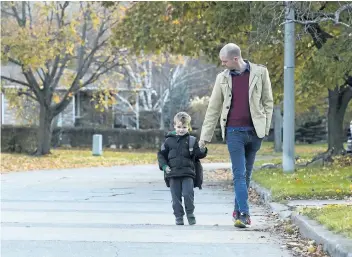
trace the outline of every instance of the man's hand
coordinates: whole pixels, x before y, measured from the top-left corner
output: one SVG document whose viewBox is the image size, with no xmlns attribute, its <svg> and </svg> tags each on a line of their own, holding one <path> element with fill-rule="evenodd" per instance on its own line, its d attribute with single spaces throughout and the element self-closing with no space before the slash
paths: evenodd
<svg viewBox="0 0 352 257">
<path fill-rule="evenodd" d="M 204 140 L 200 140 L 199 143 L 200 150 L 201 149 L 205 149 L 206 145 L 206 142 Z"/>
<path fill-rule="evenodd" d="M 166 166 L 164 170 L 164 171 L 167 175 L 171 172 L 171 168 L 168 166 Z"/>
</svg>

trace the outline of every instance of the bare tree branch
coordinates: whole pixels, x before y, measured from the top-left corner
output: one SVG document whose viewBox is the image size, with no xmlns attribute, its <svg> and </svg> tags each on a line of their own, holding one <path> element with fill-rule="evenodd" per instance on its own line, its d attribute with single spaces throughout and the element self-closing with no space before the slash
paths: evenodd
<svg viewBox="0 0 352 257">
<path fill-rule="evenodd" d="M 94 41 L 93 46 L 91 51 L 82 62 L 82 66 L 78 66 L 77 75 L 78 73 L 78 79 L 81 79 L 83 76 L 88 70 L 92 62 L 96 52 L 109 41 L 106 39 L 102 42 L 99 45 L 99 41 L 102 36 L 107 29 L 108 28 L 104 29 L 105 23 L 106 22 L 102 22 L 101 27 L 100 25 L 99 31 Z"/>
<path fill-rule="evenodd" d="M 129 100 L 127 100 L 121 96 L 117 93 L 116 95 L 115 93 L 115 96 L 128 106 L 135 114 L 136 112 L 134 110 L 133 106 L 127 101 Z"/>
<path fill-rule="evenodd" d="M 8 60 L 12 63 L 22 67 L 23 65 L 21 62 L 13 58 L 9 57 L 8 56 Z"/>
<path fill-rule="evenodd" d="M 88 81 L 84 83 L 84 87 L 85 86 L 94 82 L 97 81 L 100 76 L 108 72 L 114 68 L 120 65 L 119 63 L 115 63 L 115 64 L 109 66 L 111 67 L 107 68 L 104 70 L 98 73 L 99 72 L 96 72 L 92 75 Z M 97 71 L 99 71 L 98 69 Z"/>
<path fill-rule="evenodd" d="M 94 47 L 93 48 L 86 58 L 84 59 L 83 64 L 83 65 L 78 73 L 81 77 L 80 78 L 86 73 L 92 62 L 96 52 L 108 42 L 108 39 L 107 39 L 102 42 Z"/>
<path fill-rule="evenodd" d="M 60 78 L 61 78 L 65 68 L 66 64 L 69 59 L 69 55 L 68 57 L 67 53 L 62 61 L 61 66 L 57 74 L 53 74 L 54 76 L 50 78 L 53 79 L 53 83 L 51 85 L 51 89 L 53 92 L 58 85 L 60 80 Z"/>
<path fill-rule="evenodd" d="M 22 3 L 22 19 L 24 22 L 24 27 L 25 25 L 27 16 L 26 18 L 26 3 L 24 0 Z"/>
<path fill-rule="evenodd" d="M 85 42 L 87 37 L 87 15 L 88 15 L 87 11 L 83 14 L 84 22 L 84 23 L 82 27 L 82 34 L 81 38 L 83 42 Z M 82 45 L 79 47 L 78 60 L 78 68 L 83 67 L 83 60 L 85 52 L 85 48 L 84 45 Z M 83 8 L 82 5 L 82 1 L 80 4 L 80 8 L 84 9 Z"/>
<path fill-rule="evenodd" d="M 31 11 L 31 7 L 29 2 L 27 2 L 28 12 L 29 19 L 30 23 L 30 27 L 32 30 L 33 21 L 32 12 Z"/>
<path fill-rule="evenodd" d="M 35 101 L 38 102 L 38 101 L 37 97 L 33 95 L 29 92 L 26 92 L 21 90 L 21 91 L 18 92 L 18 96 L 25 95 L 29 97 Z"/>
<path fill-rule="evenodd" d="M 12 9 L 14 15 L 13 15 L 16 19 L 20 27 L 24 27 L 26 22 L 26 20 L 21 19 L 21 18 L 18 13 L 17 9 L 13 4 Z M 23 18 L 25 18 L 24 16 Z"/>
<path fill-rule="evenodd" d="M 38 99 L 38 101 L 46 103 L 45 102 L 44 96 L 41 94 L 41 90 L 38 83 L 37 82 L 33 73 L 31 69 L 24 70 L 26 69 L 22 67 L 22 72 L 24 76 L 25 76 L 28 83 L 30 87 L 31 88 Z"/>
<path fill-rule="evenodd" d="M 328 21 L 332 21 L 337 25 L 342 25 L 350 29 L 351 25 L 344 22 L 340 21 L 340 16 L 342 12 L 348 10 L 352 10 L 352 4 L 346 4 L 337 9 L 333 15 L 329 14 L 320 14 L 320 17 L 316 17 L 315 19 L 311 20 L 303 20 L 305 19 L 299 20 L 295 19 L 293 20 L 281 23 L 280 25 L 282 25 L 293 22 L 296 23 L 304 25 L 315 24 L 316 24 Z"/>
<path fill-rule="evenodd" d="M 2 79 L 15 83 L 31 88 L 31 87 L 28 83 L 18 80 L 5 76 L 1 75 L 1 79 Z"/>
<path fill-rule="evenodd" d="M 153 108 L 154 110 L 161 109 L 163 108 L 166 102 L 169 97 L 169 93 L 170 93 L 169 89 L 166 89 L 163 94 L 158 100 L 155 104 Z"/>
<path fill-rule="evenodd" d="M 52 63 L 52 68 L 50 72 L 50 67 L 48 63 L 47 65 L 48 73 L 49 75 L 47 83 L 49 83 L 49 85 L 54 78 L 56 74 L 58 66 L 59 66 L 60 61 L 61 57 L 60 59 L 60 54 L 58 54 L 55 58 L 53 64 Z"/>
<path fill-rule="evenodd" d="M 40 79 L 43 83 L 44 86 L 45 78 L 41 75 L 41 71 L 44 75 L 45 76 L 44 70 L 43 69 L 39 69 L 37 70 L 36 71 L 36 72 L 38 75 Z"/>
<path fill-rule="evenodd" d="M 57 17 L 58 27 L 60 28 L 64 26 L 64 21 L 65 11 L 69 4 L 68 0 L 67 2 L 66 0 L 63 5 L 60 3 L 58 4 L 60 8 L 59 12 L 61 13 L 57 12 Z"/>
<path fill-rule="evenodd" d="M 187 74 L 184 76 L 179 80 L 172 85 L 178 86 L 179 85 L 180 85 L 188 80 L 190 79 L 188 78 L 195 76 L 193 75 L 198 74 L 204 72 L 213 68 L 214 67 L 208 67 L 206 68 L 201 70 L 197 70 L 188 74 Z"/>
</svg>

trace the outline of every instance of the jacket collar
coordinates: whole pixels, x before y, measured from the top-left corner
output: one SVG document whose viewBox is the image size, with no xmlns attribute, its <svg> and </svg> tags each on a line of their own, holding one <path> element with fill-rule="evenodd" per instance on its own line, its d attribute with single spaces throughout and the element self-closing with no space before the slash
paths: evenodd
<svg viewBox="0 0 352 257">
<path fill-rule="evenodd" d="M 251 96 L 255 84 L 260 76 L 260 70 L 258 66 L 258 65 L 255 64 L 248 61 L 249 66 L 250 70 L 249 83 L 249 96 Z M 232 77 L 229 69 L 225 69 L 223 73 L 227 80 L 228 87 L 232 90 Z"/>
</svg>

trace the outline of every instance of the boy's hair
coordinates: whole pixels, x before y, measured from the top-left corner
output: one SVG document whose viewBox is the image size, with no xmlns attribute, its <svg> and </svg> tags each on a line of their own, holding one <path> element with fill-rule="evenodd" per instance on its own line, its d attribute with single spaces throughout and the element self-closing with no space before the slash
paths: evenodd
<svg viewBox="0 0 352 257">
<path fill-rule="evenodd" d="M 174 124 L 178 123 L 176 122 L 181 122 L 183 126 L 184 125 L 188 125 L 190 128 L 191 122 L 191 116 L 185 112 L 181 112 L 177 113 L 174 117 Z"/>
</svg>

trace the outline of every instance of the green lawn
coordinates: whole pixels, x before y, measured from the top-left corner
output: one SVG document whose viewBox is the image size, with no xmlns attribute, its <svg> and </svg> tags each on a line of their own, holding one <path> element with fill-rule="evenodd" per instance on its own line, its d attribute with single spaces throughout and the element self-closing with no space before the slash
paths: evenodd
<svg viewBox="0 0 352 257">
<path fill-rule="evenodd" d="M 325 167 L 321 168 L 308 168 L 300 169 L 291 174 L 284 174 L 282 170 L 278 169 L 270 170 L 261 170 L 253 173 L 253 180 L 262 186 L 270 190 L 271 190 L 274 200 L 296 199 L 311 199 L 309 198 L 324 199 L 331 198 L 336 199 L 340 199 L 346 196 L 352 196 L 352 176 L 351 167 Z"/>
<path fill-rule="evenodd" d="M 322 224 L 328 229 L 341 234 L 347 237 L 352 238 L 352 205 L 328 205 L 321 208 L 304 208 L 300 210 L 301 213 L 317 221 Z"/>
</svg>

